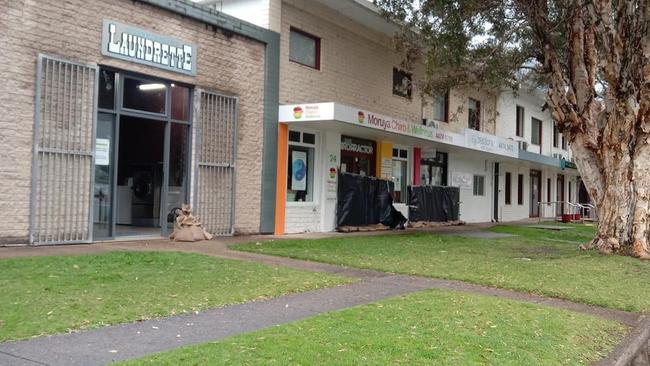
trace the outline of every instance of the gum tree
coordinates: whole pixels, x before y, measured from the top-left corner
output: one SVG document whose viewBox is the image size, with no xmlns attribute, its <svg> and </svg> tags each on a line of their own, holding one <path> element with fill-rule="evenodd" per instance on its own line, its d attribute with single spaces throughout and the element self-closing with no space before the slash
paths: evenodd
<svg viewBox="0 0 650 366">
<path fill-rule="evenodd" d="M 423 92 L 430 94 L 453 86 L 506 87 L 519 88 L 521 83 L 539 85 L 546 91 L 548 106 L 558 128 L 569 141 L 581 176 L 596 206 L 599 217 L 597 235 L 582 248 L 595 248 L 606 254 L 617 253 L 650 260 L 650 0 L 412 0 L 374 0 L 387 16 L 402 26 L 395 38 L 396 48 L 404 54 L 404 68 L 421 61 L 426 67 L 426 76 L 421 85 Z"/>
</svg>

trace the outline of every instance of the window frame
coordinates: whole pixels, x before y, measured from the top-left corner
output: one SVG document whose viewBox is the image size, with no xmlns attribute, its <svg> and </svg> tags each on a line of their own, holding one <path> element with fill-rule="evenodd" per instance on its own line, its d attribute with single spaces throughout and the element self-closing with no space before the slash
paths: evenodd
<svg viewBox="0 0 650 366">
<path fill-rule="evenodd" d="M 443 119 L 439 119 L 435 118 L 436 116 L 434 115 L 435 111 L 436 103 L 437 103 L 436 98 L 441 96 L 442 95 L 437 95 L 434 97 L 432 115 L 434 121 L 449 123 L 449 90 L 447 90 L 442 97 L 444 98 L 443 105 Z"/>
<path fill-rule="evenodd" d="M 409 184 L 410 168 L 409 159 L 411 155 L 409 148 L 402 146 L 394 145 L 392 150 L 392 163 L 396 161 L 400 161 L 405 167 L 405 176 L 402 177 L 402 180 L 405 184 L 404 191 L 401 190 L 402 187 L 400 187 L 400 202 L 395 201 L 395 194 L 397 191 L 393 191 L 393 197 L 394 203 L 403 204 L 408 204 L 407 195 L 407 188 Z M 401 152 L 406 152 L 406 157 L 401 156 Z M 398 152 L 396 157 L 395 152 Z M 396 185 L 394 181 L 392 182 Z M 394 165 L 393 168 L 394 171 Z"/>
<path fill-rule="evenodd" d="M 413 92 L 413 73 L 401 69 L 397 67 L 393 67 L 392 86 L 392 95 L 398 97 L 403 98 L 408 100 L 412 100 Z M 409 83 L 406 95 L 401 95 L 403 94 L 396 93 L 396 76 L 401 74 L 409 79 Z"/>
<path fill-rule="evenodd" d="M 525 112 L 525 108 L 519 105 L 516 105 L 516 125 L 515 132 L 517 137 L 524 137 L 524 130 Z"/>
<path fill-rule="evenodd" d="M 317 193 L 318 189 L 318 183 L 320 178 L 319 173 L 319 153 L 318 148 L 320 141 L 320 136 L 316 131 L 297 129 L 290 129 L 289 132 L 296 132 L 300 134 L 300 142 L 288 141 L 287 148 L 288 173 L 291 173 L 290 164 L 291 166 L 291 155 L 292 147 L 309 150 L 307 151 L 312 154 L 313 154 L 310 160 L 308 156 L 308 164 L 311 159 L 313 166 L 307 168 L 307 196 L 311 196 L 311 200 L 299 201 L 290 201 L 287 199 L 290 190 L 289 185 L 290 176 L 287 174 L 287 185 L 286 190 L 287 194 L 286 203 L 288 205 L 313 205 L 319 203 L 319 198 Z M 309 134 L 314 135 L 314 143 L 312 144 L 303 142 L 304 138 L 304 134 Z"/>
<path fill-rule="evenodd" d="M 531 116 L 531 144 L 534 145 L 538 146 L 542 146 L 543 121 L 537 118 Z M 536 142 L 533 142 L 533 131 L 537 130 L 537 136 L 538 138 Z M 536 130 L 534 127 L 535 122 L 539 123 L 538 124 L 538 128 Z"/>
<path fill-rule="evenodd" d="M 481 197 L 485 197 L 485 175 L 476 175 L 476 173 L 473 177 L 473 196 Z M 477 178 L 479 178 L 478 181 L 480 183 L 478 186 L 480 189 L 480 192 L 476 192 L 479 191 L 477 188 Z"/>
<path fill-rule="evenodd" d="M 519 205 L 523 205 L 524 203 L 524 175 L 522 174 L 518 174 L 517 185 L 518 192 L 517 193 L 517 204 Z"/>
<path fill-rule="evenodd" d="M 512 174 L 509 172 L 505 172 L 505 179 L 504 177 L 505 183 L 505 205 L 511 205 L 512 201 Z"/>
<path fill-rule="evenodd" d="M 434 158 L 420 158 L 420 164 L 421 170 L 426 169 L 430 181 L 433 176 L 433 167 L 438 167 L 442 169 L 441 183 L 440 186 L 448 186 L 448 152 L 436 151 Z M 420 181 L 420 185 L 429 185 L 429 183 L 423 184 Z"/>
<path fill-rule="evenodd" d="M 477 99 L 469 97 L 468 100 L 468 120 L 467 127 L 468 129 L 472 129 L 477 131 L 481 131 L 482 124 L 481 121 L 481 101 Z M 470 101 L 474 101 L 476 105 L 476 124 L 473 128 L 470 124 L 471 115 L 470 110 L 471 110 L 470 105 Z"/>
<path fill-rule="evenodd" d="M 295 27 L 290 26 L 289 37 L 289 61 L 312 69 L 320 71 L 321 67 L 321 38 Z M 291 33 L 296 33 L 311 39 L 315 41 L 315 62 L 314 66 L 301 62 L 298 60 L 292 59 L 291 54 Z"/>
</svg>

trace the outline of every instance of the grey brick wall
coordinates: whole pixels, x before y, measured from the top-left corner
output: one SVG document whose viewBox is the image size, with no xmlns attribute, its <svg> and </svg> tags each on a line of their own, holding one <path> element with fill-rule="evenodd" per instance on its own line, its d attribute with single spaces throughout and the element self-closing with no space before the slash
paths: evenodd
<svg viewBox="0 0 650 366">
<path fill-rule="evenodd" d="M 235 230 L 240 233 L 259 232 L 264 82 L 264 44 L 243 37 L 227 35 L 210 26 L 152 6 L 128 0 L 68 0 L 64 1 L 0 0 L 0 44 L 4 45 L 0 57 L 0 123 L 0 182 L 4 188 L 0 192 L 0 202 L 12 218 L 0 221 L 0 243 L 24 243 L 28 240 L 35 84 L 37 54 L 42 53 L 80 62 L 100 64 L 198 86 L 205 89 L 240 96 L 237 162 L 237 188 Z M 143 28 L 153 32 L 195 43 L 198 47 L 198 72 L 196 78 L 102 56 L 100 51 L 102 19 L 109 19 Z"/>
</svg>

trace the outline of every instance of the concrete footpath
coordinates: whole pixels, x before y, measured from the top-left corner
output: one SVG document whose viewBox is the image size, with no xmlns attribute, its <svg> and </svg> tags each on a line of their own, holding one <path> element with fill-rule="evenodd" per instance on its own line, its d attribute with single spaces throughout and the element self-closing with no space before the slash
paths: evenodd
<svg viewBox="0 0 650 366">
<path fill-rule="evenodd" d="M 259 237 L 237 237 L 197 243 L 173 243 L 166 240 L 127 242 L 117 242 L 45 248 L 22 247 L 0 248 L 0 258 L 40 255 L 64 255 L 94 253 L 120 250 L 131 251 L 178 251 L 204 254 L 222 258 L 236 259 L 319 272 L 324 272 L 360 279 L 356 283 L 259 301 L 209 310 L 200 313 L 105 327 L 81 332 L 36 338 L 23 341 L 0 343 L 0 365 L 104 365 L 114 361 L 136 358 L 179 347 L 219 340 L 226 337 L 290 322 L 323 313 L 370 303 L 387 298 L 432 288 L 438 288 L 505 298 L 555 307 L 615 320 L 632 327 L 640 320 L 639 314 L 601 308 L 562 300 L 498 289 L 461 282 L 392 274 L 252 253 L 230 251 L 227 246 L 233 243 L 276 239 L 270 236 Z M 444 231 L 454 232 L 459 229 L 449 229 Z"/>
</svg>

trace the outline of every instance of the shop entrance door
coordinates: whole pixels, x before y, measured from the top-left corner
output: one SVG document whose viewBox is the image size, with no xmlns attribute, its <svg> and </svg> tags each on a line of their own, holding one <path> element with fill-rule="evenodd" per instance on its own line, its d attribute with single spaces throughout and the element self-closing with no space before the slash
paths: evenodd
<svg viewBox="0 0 650 366">
<path fill-rule="evenodd" d="M 564 176 L 560 174 L 557 175 L 556 186 L 556 201 L 558 202 L 556 205 L 556 215 L 560 216 L 560 215 L 564 214 L 564 201 L 565 197 L 564 192 Z"/>
<path fill-rule="evenodd" d="M 529 211 L 530 217 L 539 217 L 540 211 L 539 203 L 541 200 L 541 172 L 536 170 L 530 170 L 530 204 Z"/>
<path fill-rule="evenodd" d="M 123 237 L 167 236 L 173 229 L 173 223 L 167 222 L 167 213 L 189 201 L 189 167 L 190 89 L 173 83 L 107 69 L 100 69 L 98 104 L 98 117 L 96 139 L 93 214 L 93 231 L 95 241 Z"/>
</svg>

